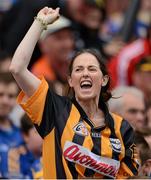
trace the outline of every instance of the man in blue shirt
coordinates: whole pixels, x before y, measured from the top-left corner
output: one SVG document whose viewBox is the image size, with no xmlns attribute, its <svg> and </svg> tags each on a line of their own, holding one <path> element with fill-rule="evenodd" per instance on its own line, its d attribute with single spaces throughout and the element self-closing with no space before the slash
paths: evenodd
<svg viewBox="0 0 151 180">
<path fill-rule="evenodd" d="M 41 155 L 41 148 L 42 142 L 41 138 L 34 128 L 33 124 L 26 118 L 28 117 L 23 117 L 21 121 L 21 129 L 15 126 L 11 120 L 9 119 L 9 115 L 12 110 L 16 104 L 16 98 L 18 91 L 18 87 L 11 74 L 6 72 L 7 73 L 0 73 L 0 178 L 26 178 L 30 179 L 35 178 L 42 178 Z"/>
<path fill-rule="evenodd" d="M 22 142 L 22 138 L 21 134 L 20 129 L 15 126 L 11 121 L 9 118 L 9 114 L 12 110 L 16 103 L 16 99 L 15 101 L 18 91 L 18 87 L 10 73 L 6 73 L 0 73 L 0 177 L 8 177 L 9 165 L 7 154 L 10 148 L 14 147 L 21 143 Z"/>
</svg>

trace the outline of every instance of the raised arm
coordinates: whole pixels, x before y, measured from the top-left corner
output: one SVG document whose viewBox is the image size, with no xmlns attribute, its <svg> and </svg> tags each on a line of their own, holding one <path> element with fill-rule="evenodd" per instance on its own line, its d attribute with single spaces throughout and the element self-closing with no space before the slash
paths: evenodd
<svg viewBox="0 0 151 180">
<path fill-rule="evenodd" d="M 39 39 L 42 32 L 46 27 L 49 24 L 51 24 L 57 20 L 59 16 L 59 8 L 54 9 L 46 7 L 42 9 L 41 9 L 38 14 L 30 28 L 25 36 L 17 48 L 14 55 L 9 69 L 13 75 L 19 86 L 26 94 L 26 95 L 30 97 L 35 92 L 38 87 L 40 83 L 40 80 L 30 72 L 27 68 L 29 64 L 30 60 L 36 44 Z"/>
</svg>

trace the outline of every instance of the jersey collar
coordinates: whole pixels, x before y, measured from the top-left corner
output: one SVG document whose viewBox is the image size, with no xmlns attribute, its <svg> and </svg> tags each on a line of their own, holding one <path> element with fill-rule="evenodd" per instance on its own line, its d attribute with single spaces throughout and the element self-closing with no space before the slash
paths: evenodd
<svg viewBox="0 0 151 180">
<path fill-rule="evenodd" d="M 105 116 L 105 126 L 101 126 L 95 127 L 95 126 L 91 120 L 89 118 L 83 109 L 80 105 L 75 98 L 72 98 L 72 101 L 73 103 L 76 107 L 80 113 L 81 116 L 84 121 L 86 121 L 86 123 L 90 125 L 91 128 L 97 130 L 97 131 L 101 131 L 101 130 L 105 129 L 106 126 L 110 126 L 109 122 L 111 122 L 110 119 L 111 118 L 113 117 L 110 115 L 107 105 L 105 104 L 107 103 L 102 102 L 100 103 L 100 107 L 99 107 L 103 112 Z"/>
</svg>

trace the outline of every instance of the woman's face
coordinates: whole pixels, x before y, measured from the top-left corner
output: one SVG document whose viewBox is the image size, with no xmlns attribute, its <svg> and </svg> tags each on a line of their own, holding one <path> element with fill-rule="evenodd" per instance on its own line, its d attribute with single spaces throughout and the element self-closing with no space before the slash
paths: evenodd
<svg viewBox="0 0 151 180">
<path fill-rule="evenodd" d="M 100 92 L 102 84 L 104 81 L 105 80 L 102 73 L 100 69 L 99 63 L 94 55 L 93 55 L 89 53 L 83 53 L 76 57 L 73 63 L 72 71 L 71 76 L 69 79 L 69 84 L 74 90 L 76 99 L 81 100 L 85 100 L 83 101 L 94 99 L 99 99 Z"/>
</svg>

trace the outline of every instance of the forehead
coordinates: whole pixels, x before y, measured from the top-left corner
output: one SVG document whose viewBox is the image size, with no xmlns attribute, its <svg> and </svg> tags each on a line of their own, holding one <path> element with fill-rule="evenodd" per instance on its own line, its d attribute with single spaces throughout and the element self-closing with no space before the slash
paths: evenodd
<svg viewBox="0 0 151 180">
<path fill-rule="evenodd" d="M 126 94 L 122 97 L 124 97 L 124 103 L 125 107 L 131 107 L 140 108 L 144 109 L 145 107 L 144 100 L 140 97 L 136 96 L 132 94 Z"/>
<path fill-rule="evenodd" d="M 93 54 L 88 53 L 84 53 L 79 55 L 75 58 L 73 65 L 73 67 L 80 66 L 94 66 L 92 65 L 97 66 L 99 67 L 99 63 L 97 59 Z"/>
</svg>

